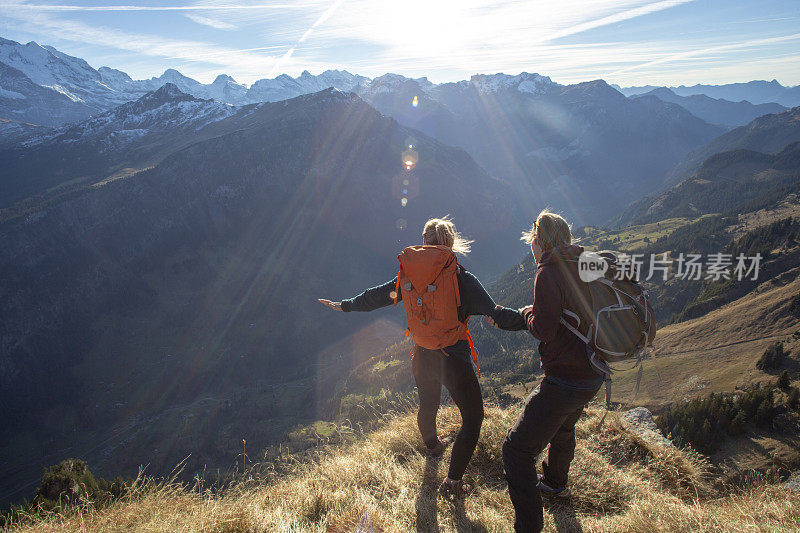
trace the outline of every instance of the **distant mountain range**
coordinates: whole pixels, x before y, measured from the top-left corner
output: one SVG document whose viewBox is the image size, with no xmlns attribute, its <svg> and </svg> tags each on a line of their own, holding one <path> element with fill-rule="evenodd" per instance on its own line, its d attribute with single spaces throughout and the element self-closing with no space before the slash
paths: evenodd
<svg viewBox="0 0 800 533">
<path fill-rule="evenodd" d="M 305 72 L 297 78 L 282 75 L 270 80 L 260 80 L 248 88 L 223 75 L 207 86 L 169 69 L 161 77 L 136 81 L 123 72 L 104 67 L 94 71 L 86 62 L 32 42 L 25 45 L 6 40 L 0 42 L 0 58 L 27 80 L 32 89 L 52 95 L 50 103 L 41 99 L 34 105 L 25 107 L 27 98 L 0 99 L 0 117 L 19 122 L 37 123 L 25 117 L 49 117 L 49 123 L 71 121 L 75 126 L 62 125 L 48 136 L 40 134 L 19 148 L 27 153 L 14 161 L 4 174 L 13 176 L 1 185 L 6 193 L 13 187 L 14 193 L 4 195 L 0 207 L 73 179 L 153 165 L 192 129 L 176 135 L 158 126 L 119 126 L 107 113 L 117 113 L 112 106 L 130 102 L 169 83 L 199 101 L 185 103 L 187 118 L 172 118 L 175 124 L 185 123 L 198 131 L 213 132 L 191 118 L 197 106 L 207 109 L 201 121 L 238 112 L 227 108 L 266 101 L 279 101 L 331 87 L 357 94 L 382 113 L 447 144 L 463 148 L 490 173 L 507 182 L 521 200 L 519 208 L 528 219 L 546 205 L 561 211 L 581 224 L 600 222 L 609 210 L 616 210 L 661 186 L 664 173 L 688 153 L 724 132 L 726 127 L 708 124 L 678 105 L 655 98 L 628 99 L 601 80 L 564 87 L 537 73 L 478 75 L 457 83 L 433 84 L 425 78 L 411 79 L 393 73 L 371 79 L 341 71 L 328 71 L 317 76 Z M 98 157 L 63 160 L 53 168 L 54 147 L 67 142 L 85 146 L 90 142 L 81 131 L 106 131 L 99 124 L 109 119 L 115 136 L 96 140 Z M 15 126 L 13 133 L 16 140 L 35 130 Z M 86 124 L 75 124 L 81 115 L 95 117 Z M 45 113 L 51 104 L 59 112 Z M 155 142 L 157 130 L 163 139 Z"/>
<path fill-rule="evenodd" d="M 642 94 L 632 95 L 631 98 L 636 98 L 648 96 L 653 96 L 665 102 L 671 102 L 679 105 L 701 119 L 712 124 L 719 124 L 733 127 L 744 125 L 761 116 L 768 114 L 779 113 L 786 110 L 784 106 L 775 103 L 753 104 L 745 100 L 738 102 L 712 98 L 703 94 L 687 96 L 678 96 L 673 90 L 661 87 Z"/>
<path fill-rule="evenodd" d="M 765 153 L 744 148 L 738 148 L 714 154 L 706 159 L 692 176 L 682 181 L 662 194 L 646 197 L 632 204 L 614 221 L 613 226 L 639 225 L 677 217 L 697 217 L 705 214 L 741 210 L 745 212 L 755 209 L 742 207 L 757 199 L 770 198 L 774 203 L 790 193 L 800 192 L 800 141 L 795 141 L 776 153 Z"/>
<path fill-rule="evenodd" d="M 0 80 L 0 117 L 51 126 L 78 121 L 106 111 L 123 103 L 135 100 L 145 94 L 156 90 L 167 83 L 172 83 L 182 91 L 195 97 L 235 105 L 283 100 L 304 94 L 314 93 L 329 87 L 335 87 L 344 91 L 353 91 L 361 86 L 369 84 L 370 79 L 342 71 L 327 71 L 317 76 L 305 72 L 296 79 L 286 75 L 257 81 L 248 88 L 226 75 L 220 75 L 211 84 L 203 84 L 172 69 L 168 69 L 160 76 L 145 80 L 134 80 L 125 72 L 107 67 L 102 67 L 96 70 L 82 59 L 67 55 L 51 47 L 32 42 L 23 45 L 14 41 L 0 38 Z M 52 117 L 45 113 L 54 109 L 60 111 Z M 26 101 L 34 97 L 37 101 Z"/>
<path fill-rule="evenodd" d="M 167 84 L 158 90 L 89 119 L 32 137 L 4 152 L 0 149 L 0 158 L 5 162 L 0 171 L 0 208 L 7 207 L 30 196 L 38 195 L 54 187 L 75 180 L 114 179 L 115 173 L 148 168 L 181 147 L 242 126 L 236 119 L 229 122 L 232 126 L 213 129 L 212 125 L 237 113 L 241 115 L 253 111 L 234 107 L 211 100 L 201 100 L 179 91 L 175 85 Z"/>
<path fill-rule="evenodd" d="M 660 186 L 664 173 L 695 147 L 702 145 L 724 132 L 725 128 L 706 123 L 679 106 L 653 98 L 628 99 L 601 80 L 565 86 L 553 82 L 546 76 L 524 73 L 517 76 L 499 74 L 490 76 L 477 75 L 466 81 L 436 85 L 391 75 L 376 78 L 361 95 L 381 112 L 447 143 L 464 148 L 487 170 L 510 183 L 523 204 L 520 208 L 529 218 L 548 205 L 563 212 L 579 224 L 601 221 L 610 210 L 620 209 L 627 203 Z"/>
<path fill-rule="evenodd" d="M 743 83 L 737 83 L 718 85 L 703 85 L 667 87 L 678 96 L 704 95 L 717 99 L 722 99 L 733 102 L 747 101 L 753 104 L 777 103 L 787 107 L 795 107 L 800 105 L 800 86 L 785 87 L 774 79 L 769 82 L 761 80 L 756 80 Z M 663 87 L 649 85 L 643 86 L 622 87 L 614 85 L 618 90 L 627 96 L 643 94 Z"/>
<path fill-rule="evenodd" d="M 734 129 L 716 138 L 710 142 L 693 151 L 672 168 L 666 175 L 663 186 L 668 187 L 690 177 L 698 169 L 703 162 L 714 154 L 740 149 L 746 149 L 766 153 L 776 153 L 792 143 L 800 140 L 800 106 L 778 114 L 765 115 L 754 120 L 748 124 Z"/>
</svg>

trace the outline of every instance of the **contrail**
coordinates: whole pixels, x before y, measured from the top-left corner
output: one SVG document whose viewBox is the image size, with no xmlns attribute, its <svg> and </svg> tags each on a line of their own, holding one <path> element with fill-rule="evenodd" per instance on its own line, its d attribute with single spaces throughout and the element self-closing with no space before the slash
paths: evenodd
<svg viewBox="0 0 800 533">
<path fill-rule="evenodd" d="M 600 18 L 581 23 L 549 35 L 542 36 L 541 41 L 549 41 L 579 33 L 596 28 L 623 21 L 671 8 L 680 5 L 692 2 L 695 0 L 662 0 Z"/>
<path fill-rule="evenodd" d="M 301 37 L 296 44 L 287 51 L 275 64 L 269 76 L 270 77 L 274 77 L 283 64 L 292 56 L 298 46 L 306 40 L 313 32 L 315 28 L 316 28 L 330 18 L 336 10 L 345 0 L 335 0 L 331 5 L 312 25 Z"/>
</svg>

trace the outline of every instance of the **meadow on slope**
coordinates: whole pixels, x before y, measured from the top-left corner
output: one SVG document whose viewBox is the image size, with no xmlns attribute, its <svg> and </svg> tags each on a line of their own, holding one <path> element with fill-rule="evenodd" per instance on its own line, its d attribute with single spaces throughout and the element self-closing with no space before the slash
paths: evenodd
<svg viewBox="0 0 800 533">
<path fill-rule="evenodd" d="M 296 472 L 268 482 L 244 478 L 222 492 L 213 493 L 175 484 L 144 483 L 113 505 L 97 510 L 87 508 L 62 515 L 54 515 L 10 528 L 22 532 L 87 531 L 199 531 L 208 532 L 283 531 L 339 532 L 352 531 L 448 531 L 503 532 L 512 530 L 513 513 L 502 472 L 501 441 L 518 413 L 519 403 L 506 408 L 488 407 L 480 441 L 467 473 L 478 489 L 465 502 L 453 504 L 437 497 L 436 490 L 445 473 L 449 452 L 439 461 L 425 459 L 412 411 L 388 417 L 378 429 L 352 444 L 322 451 L 314 460 L 297 465 Z M 545 531 L 623 532 L 684 531 L 796 531 L 800 525 L 800 494 L 768 481 L 746 489 L 734 489 L 714 481 L 701 455 L 641 438 L 622 422 L 618 413 L 610 413 L 603 426 L 598 426 L 603 409 L 590 407 L 576 428 L 578 445 L 571 473 L 572 498 L 567 501 L 545 501 Z M 450 405 L 439 412 L 439 427 L 447 433 L 456 431 L 459 425 L 458 411 Z"/>
</svg>

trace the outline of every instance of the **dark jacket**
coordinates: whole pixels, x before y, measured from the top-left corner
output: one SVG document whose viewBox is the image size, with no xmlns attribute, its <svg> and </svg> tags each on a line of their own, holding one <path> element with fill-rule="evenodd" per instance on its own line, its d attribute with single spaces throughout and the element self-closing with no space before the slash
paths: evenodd
<svg viewBox="0 0 800 533">
<path fill-rule="evenodd" d="M 521 329 L 521 322 L 519 314 L 516 310 L 504 308 L 496 309 L 496 304 L 477 278 L 466 269 L 460 268 L 457 275 L 461 304 L 458 308 L 458 321 L 465 322 L 471 315 L 483 315 L 491 317 L 502 329 Z M 370 311 L 393 304 L 392 293 L 396 290 L 397 277 L 381 285 L 366 290 L 358 296 L 341 301 L 342 310 L 346 312 L 354 311 L 363 312 Z M 466 341 L 460 341 L 452 346 L 443 349 L 450 355 L 457 355 L 465 357 L 471 361 L 470 349 Z M 402 290 L 397 297 L 398 304 L 402 299 Z"/>
<path fill-rule="evenodd" d="M 592 313 L 581 313 L 590 305 L 588 289 L 585 283 L 581 281 L 578 272 L 577 260 L 584 248 L 577 245 L 567 245 L 544 252 L 538 265 L 534 283 L 534 294 L 533 305 L 523 309 L 521 313 L 528 331 L 536 338 L 540 340 L 539 349 L 541 364 L 546 376 L 559 385 L 563 382 L 576 383 L 586 383 L 588 388 L 599 387 L 603 378 L 593 369 L 588 361 L 586 344 L 559 322 L 564 309 L 572 310 L 582 316 L 590 316 Z"/>
</svg>

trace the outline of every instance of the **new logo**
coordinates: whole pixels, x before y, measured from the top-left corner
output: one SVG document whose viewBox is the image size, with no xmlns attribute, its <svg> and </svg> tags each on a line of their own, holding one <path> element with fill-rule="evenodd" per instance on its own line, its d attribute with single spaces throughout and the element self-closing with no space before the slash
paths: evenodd
<svg viewBox="0 0 800 533">
<path fill-rule="evenodd" d="M 587 283 L 604 277 L 608 267 L 608 265 L 604 258 L 595 252 L 589 251 L 585 251 L 580 254 L 578 261 L 578 270 L 581 280 Z"/>
</svg>

